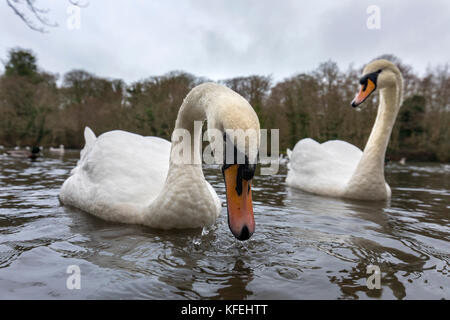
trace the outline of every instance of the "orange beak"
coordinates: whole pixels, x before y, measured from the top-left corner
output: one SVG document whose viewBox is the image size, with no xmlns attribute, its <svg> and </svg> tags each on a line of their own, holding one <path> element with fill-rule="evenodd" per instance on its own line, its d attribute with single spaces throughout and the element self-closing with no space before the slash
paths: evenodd
<svg viewBox="0 0 450 320">
<path fill-rule="evenodd" d="M 372 92 L 376 89 L 376 85 L 375 84 L 371 79 L 367 79 L 367 83 L 362 85 L 361 84 L 360 90 L 356 97 L 353 99 L 352 103 L 351 103 L 353 107 L 356 107 L 366 100 Z"/>
<path fill-rule="evenodd" d="M 249 239 L 254 232 L 255 226 L 252 203 L 251 184 L 251 180 L 245 180 L 239 170 L 240 165 L 236 164 L 230 166 L 224 170 L 224 174 L 226 190 L 227 200 L 228 222 L 230 229 L 236 238 L 241 241 Z"/>
</svg>

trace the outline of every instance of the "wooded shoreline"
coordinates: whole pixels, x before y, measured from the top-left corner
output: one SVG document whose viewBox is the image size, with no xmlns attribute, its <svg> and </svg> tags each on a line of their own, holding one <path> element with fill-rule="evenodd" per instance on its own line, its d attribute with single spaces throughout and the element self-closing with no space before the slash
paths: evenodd
<svg viewBox="0 0 450 320">
<path fill-rule="evenodd" d="M 38 66 L 37 57 L 29 50 L 16 48 L 9 51 L 5 60 L 5 72 L 0 77 L 0 144 L 6 147 L 25 146 L 57 146 L 61 144 L 68 148 L 81 149 L 84 144 L 83 129 L 89 125 L 97 135 L 110 130 L 120 129 L 148 136 L 158 136 L 169 140 L 179 107 L 187 93 L 196 85 L 209 80 L 184 72 L 176 71 L 127 84 L 123 80 L 102 78 L 83 70 L 73 70 L 63 75 L 61 85 L 57 85 L 59 76 L 48 72 Z M 275 83 L 270 76 L 257 75 L 227 79 L 218 81 L 238 92 L 248 100 L 258 114 L 262 128 L 280 129 L 280 152 L 285 153 L 286 148 L 293 148 L 297 141 L 308 136 L 320 142 L 333 139 L 345 140 L 363 149 L 371 130 L 378 106 L 378 96 L 374 95 L 361 112 L 356 111 L 349 105 L 358 89 L 362 67 L 340 70 L 335 62 L 326 61 L 309 73 L 300 73 Z M 430 67 L 423 76 L 418 76 L 411 66 L 405 65 L 395 56 L 383 55 L 398 65 L 405 79 L 404 101 L 393 130 L 386 156 L 391 160 L 398 160 L 404 157 L 409 161 L 429 161 L 450 162 L 450 70 L 448 65 Z"/>
</svg>

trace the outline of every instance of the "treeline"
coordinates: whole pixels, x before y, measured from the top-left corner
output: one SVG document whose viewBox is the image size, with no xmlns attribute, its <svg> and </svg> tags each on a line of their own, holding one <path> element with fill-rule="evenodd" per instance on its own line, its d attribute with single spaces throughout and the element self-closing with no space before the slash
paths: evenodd
<svg viewBox="0 0 450 320">
<path fill-rule="evenodd" d="M 154 76 L 128 84 L 119 79 L 105 79 L 83 70 L 73 70 L 63 75 L 62 79 L 39 68 L 36 56 L 29 50 L 16 48 L 9 51 L 5 63 L 5 71 L 0 77 L 0 146 L 57 146 L 62 144 L 69 148 L 80 148 L 84 145 L 83 128 L 89 125 L 97 135 L 106 131 L 118 129 L 170 139 L 179 107 L 187 93 L 195 86 L 208 80 L 183 72 L 173 72 L 160 76 Z M 220 81 L 245 97 L 256 110 L 263 128 L 280 128 L 280 145 L 282 153 L 287 148 L 292 148 L 300 138 L 310 137 L 321 142 L 331 139 L 345 140 L 363 148 L 369 135 L 376 115 L 377 95 L 367 102 L 363 112 L 357 112 L 349 106 L 358 89 L 358 80 L 362 71 L 351 66 L 346 70 L 340 70 L 335 62 L 329 61 L 321 64 L 312 72 L 298 74 L 276 83 L 268 76 L 239 77 Z M 410 66 L 404 64 L 394 56 L 382 56 L 398 64 L 405 79 L 404 101 L 393 132 L 386 157 L 393 159 L 405 157 L 409 160 L 450 161 L 450 142 L 449 135 L 450 113 L 450 71 L 448 65 L 429 68 L 423 76 L 419 77 Z"/>
</svg>

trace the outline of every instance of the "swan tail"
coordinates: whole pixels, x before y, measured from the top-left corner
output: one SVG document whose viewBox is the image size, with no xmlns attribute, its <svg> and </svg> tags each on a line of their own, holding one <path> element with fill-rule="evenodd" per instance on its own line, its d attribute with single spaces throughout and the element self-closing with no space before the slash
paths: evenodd
<svg viewBox="0 0 450 320">
<path fill-rule="evenodd" d="M 94 133 L 90 128 L 86 126 L 84 130 L 85 145 L 83 149 L 81 150 L 80 155 L 80 159 L 77 163 L 77 165 L 71 172 L 72 176 L 78 172 L 79 168 L 84 161 L 86 157 L 90 152 L 90 151 L 93 147 L 97 138 Z"/>
<path fill-rule="evenodd" d="M 85 144 L 86 147 L 90 147 L 94 142 L 96 139 L 95 133 L 88 127 L 86 126 L 84 130 Z"/>
</svg>

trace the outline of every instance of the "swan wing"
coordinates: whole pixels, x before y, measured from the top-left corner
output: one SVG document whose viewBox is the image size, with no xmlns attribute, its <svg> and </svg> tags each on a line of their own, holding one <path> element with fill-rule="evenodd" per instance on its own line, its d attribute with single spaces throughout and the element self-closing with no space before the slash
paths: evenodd
<svg viewBox="0 0 450 320">
<path fill-rule="evenodd" d="M 347 142 L 340 140 L 331 140 L 321 144 L 322 148 L 323 148 L 330 154 L 334 156 L 338 160 L 343 163 L 352 168 L 356 168 L 356 167 L 360 160 L 362 156 L 363 152 L 357 147 Z"/>
<path fill-rule="evenodd" d="M 290 157 L 289 169 L 286 182 L 289 186 L 299 188 L 309 192 L 318 194 L 337 195 L 344 190 L 345 186 L 351 177 L 357 166 L 362 156 L 362 151 L 358 148 L 346 142 L 338 140 L 332 140 L 321 144 L 310 138 L 306 138 L 299 141 L 295 146 Z"/>
<path fill-rule="evenodd" d="M 88 127 L 85 131 L 86 143 L 76 167 L 72 170 L 71 175 L 63 184 L 60 194 L 60 198 L 63 203 L 74 206 L 85 211 L 92 213 L 108 220 L 118 220 L 109 216 L 119 212 L 129 212 L 130 219 L 137 221 L 138 217 L 131 217 L 137 215 L 155 199 L 162 189 L 168 172 L 171 142 L 157 137 L 145 137 L 135 134 L 118 130 L 105 133 L 96 138 L 93 132 Z"/>
</svg>

